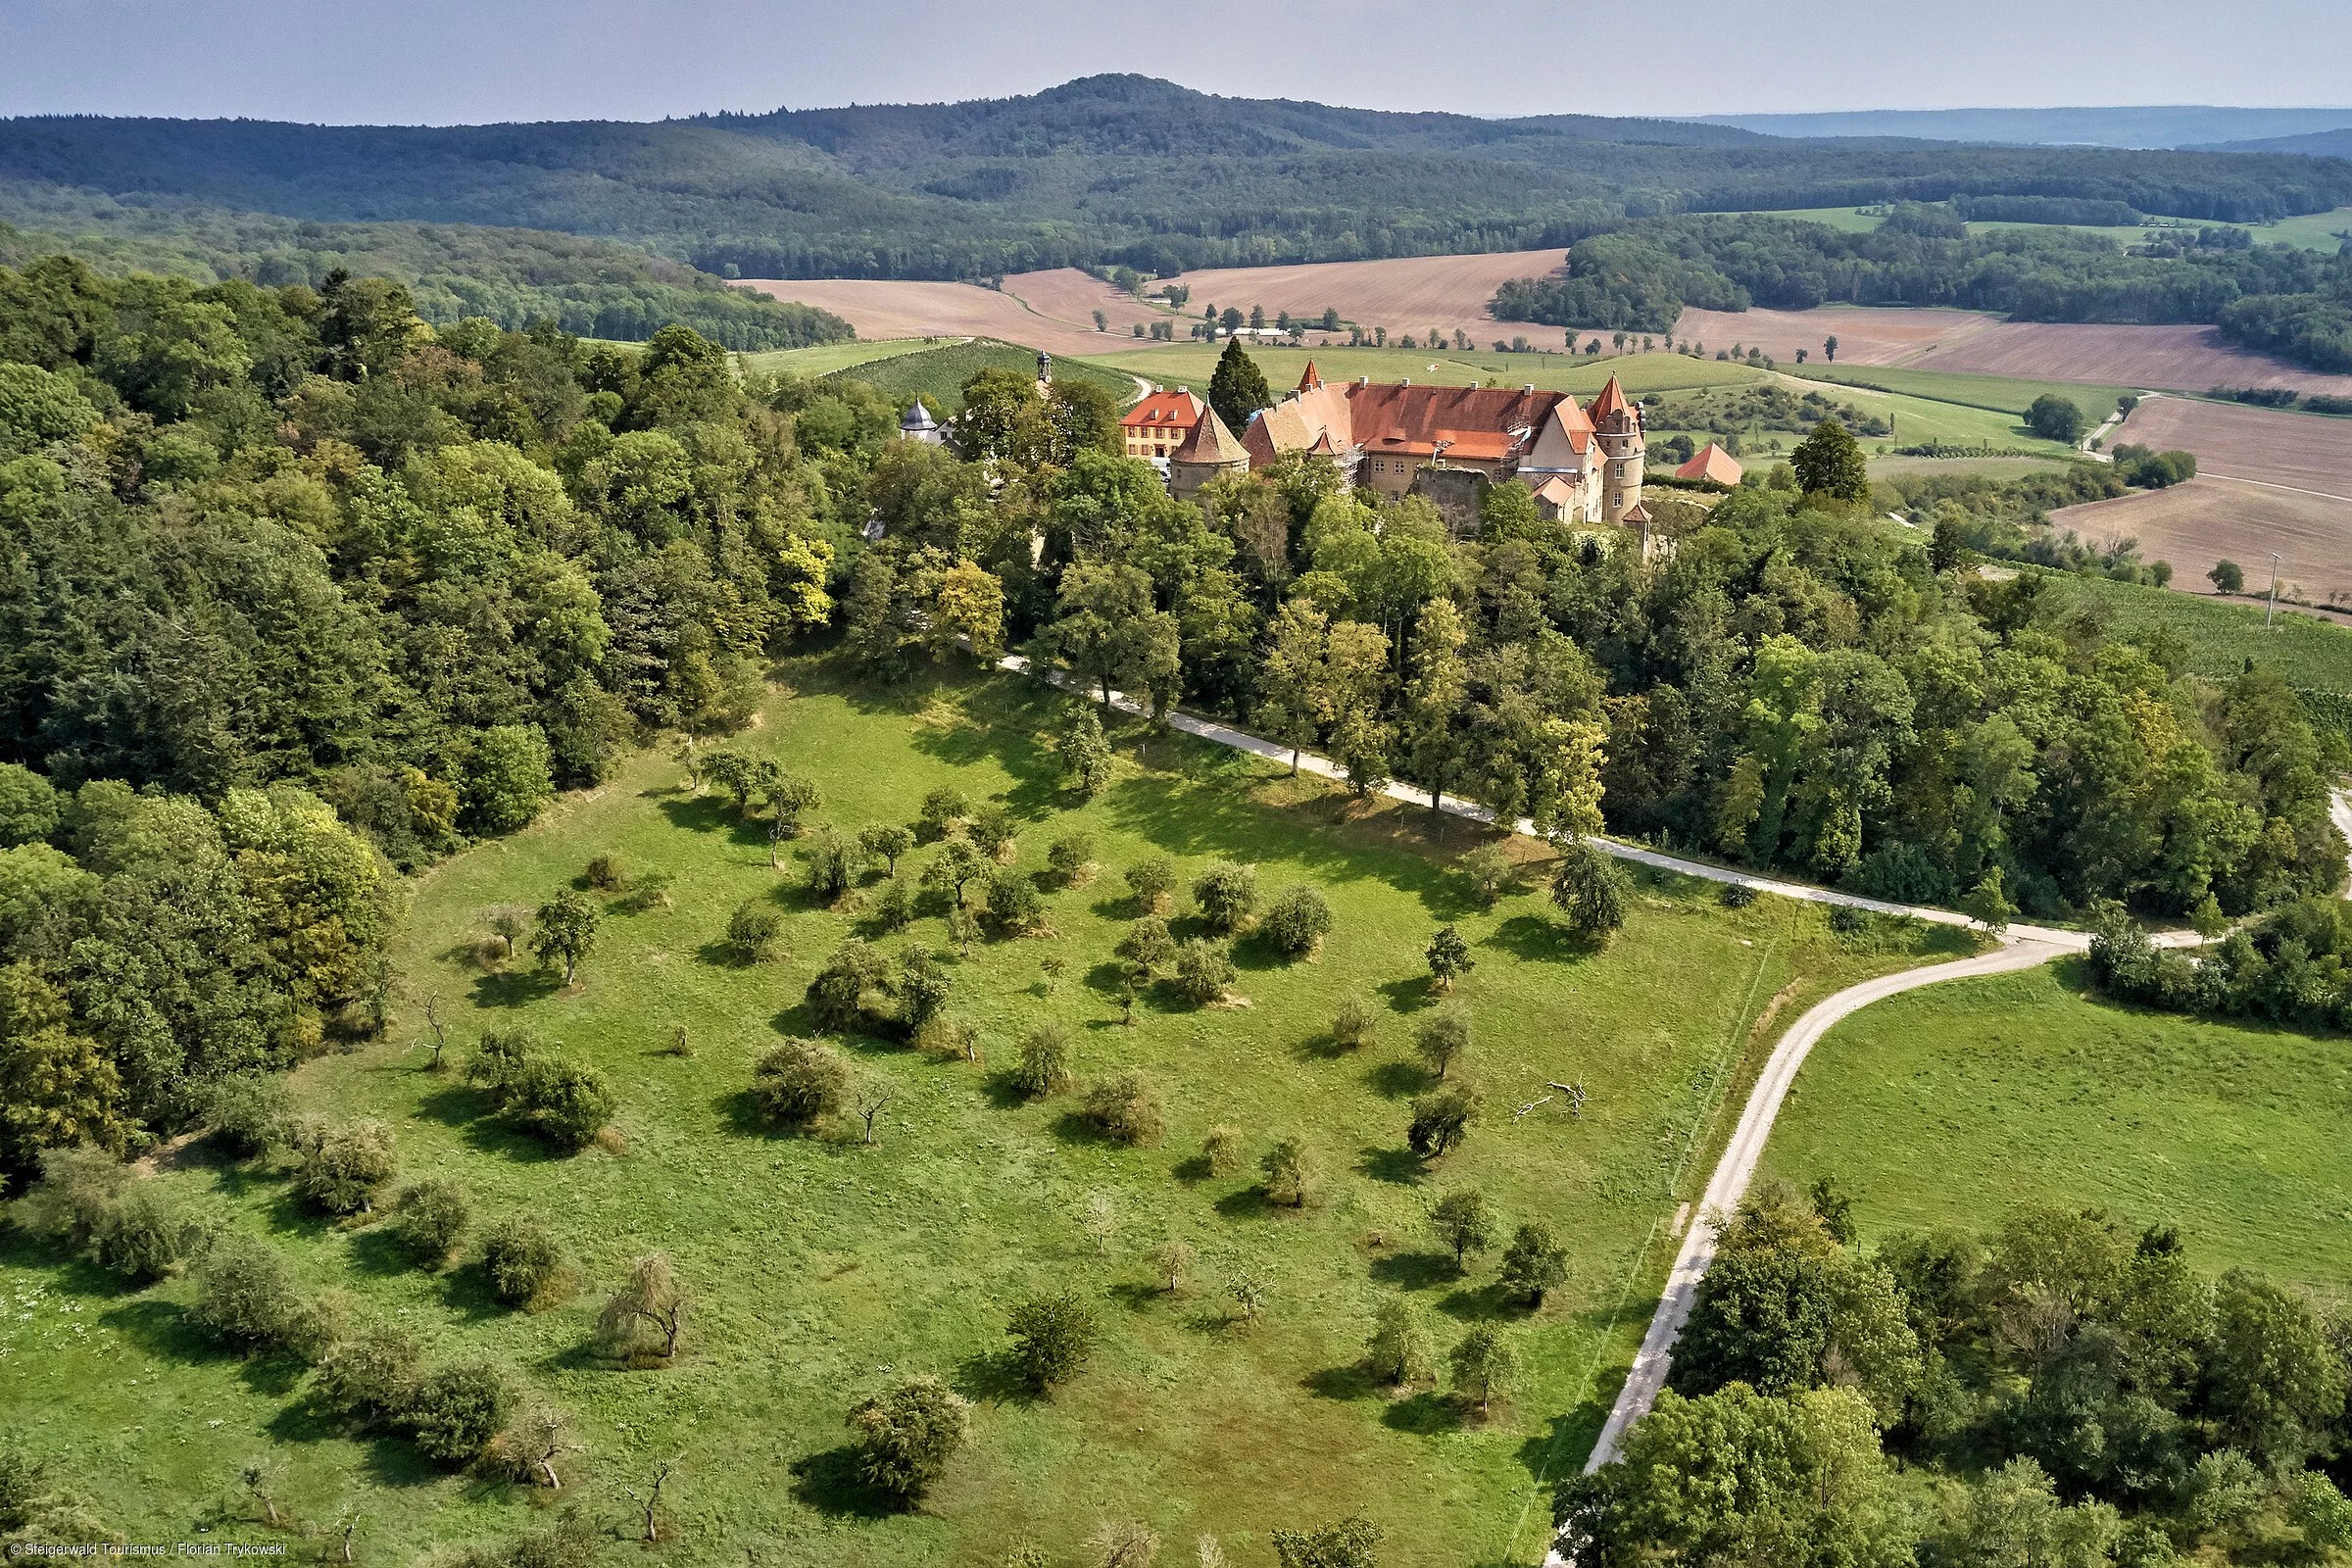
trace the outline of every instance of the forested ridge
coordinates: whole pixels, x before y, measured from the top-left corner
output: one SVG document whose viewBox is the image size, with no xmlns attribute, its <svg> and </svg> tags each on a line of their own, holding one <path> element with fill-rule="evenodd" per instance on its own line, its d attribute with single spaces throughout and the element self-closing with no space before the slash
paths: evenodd
<svg viewBox="0 0 2352 1568">
<path fill-rule="evenodd" d="M 2078 200 L 2190 218 L 2245 222 L 2352 204 L 2352 165 L 2304 157 L 1782 140 L 1723 126 L 1568 116 L 1491 121 L 1461 115 L 1375 113 L 1305 103 L 1213 97 L 1147 77 L 1087 77 L 1027 97 L 929 106 L 864 106 L 662 122 L 437 127 L 303 126 L 264 122 L 38 118 L 0 122 L 0 169 L 33 200 L 87 204 L 94 194 L 152 208 L 182 204 L 335 222 L 406 220 L 535 227 L 636 241 L 710 271 L 748 276 L 971 277 L 1055 266 L 1124 265 L 1162 274 L 1192 268 L 1557 246 L 1645 215 L 1963 198 Z"/>
<path fill-rule="evenodd" d="M 2294 247 L 2250 245 L 2240 230 L 2206 228 L 2158 245 L 2120 247 L 2105 235 L 2049 228 L 2006 228 L 1971 235 L 1964 217 L 1993 203 L 1899 206 L 1875 230 L 1857 235 L 1811 221 L 1754 215 L 1654 219 L 1579 241 L 1569 249 L 1561 275 L 1512 280 L 1492 301 L 1496 318 L 1567 326 L 1667 332 L 1684 307 L 1740 312 L 1755 306 L 1798 311 L 1826 304 L 1962 308 L 2005 313 L 2016 319 L 2151 324 L 2216 321 L 2230 340 L 2324 370 L 2352 369 L 2352 255 L 2328 256 Z M 2107 220 L 2096 214 L 2036 221 Z"/>
</svg>

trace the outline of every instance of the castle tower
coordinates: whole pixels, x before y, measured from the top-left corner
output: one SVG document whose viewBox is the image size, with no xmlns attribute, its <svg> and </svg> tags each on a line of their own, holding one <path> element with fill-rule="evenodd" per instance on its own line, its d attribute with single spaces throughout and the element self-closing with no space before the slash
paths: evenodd
<svg viewBox="0 0 2352 1568">
<path fill-rule="evenodd" d="M 1630 401 L 1614 375 L 1587 411 L 1605 459 L 1601 475 L 1601 522 L 1611 526 L 1631 526 L 1637 520 L 1631 515 L 1641 508 L 1646 446 L 1639 408 Z"/>
<path fill-rule="evenodd" d="M 1050 388 L 1052 381 L 1052 358 L 1049 352 L 1040 351 L 1037 357 L 1037 386 L 1041 395 L 1045 394 Z"/>
</svg>

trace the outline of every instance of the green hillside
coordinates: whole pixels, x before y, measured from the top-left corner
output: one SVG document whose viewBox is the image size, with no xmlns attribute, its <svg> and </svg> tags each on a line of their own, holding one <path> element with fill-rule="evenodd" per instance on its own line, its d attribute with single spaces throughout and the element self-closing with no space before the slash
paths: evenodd
<svg viewBox="0 0 2352 1568">
<path fill-rule="evenodd" d="M 962 385 L 982 370 L 1002 370 L 1034 376 L 1037 368 L 1037 350 L 990 339 L 974 339 L 860 363 L 827 372 L 822 379 L 864 381 L 897 402 L 921 394 L 938 407 L 943 418 L 960 411 Z M 1138 389 L 1134 377 L 1082 361 L 1055 358 L 1051 371 L 1056 380 L 1085 382 L 1104 389 L 1122 407 L 1136 400 Z"/>
</svg>

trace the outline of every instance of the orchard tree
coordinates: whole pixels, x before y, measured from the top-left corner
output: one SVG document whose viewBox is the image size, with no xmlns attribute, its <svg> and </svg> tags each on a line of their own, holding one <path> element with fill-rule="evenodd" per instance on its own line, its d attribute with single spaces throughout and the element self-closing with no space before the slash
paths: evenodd
<svg viewBox="0 0 2352 1568">
<path fill-rule="evenodd" d="M 1293 1135 L 1281 1139 L 1261 1157 L 1260 1166 L 1265 1178 L 1263 1190 L 1268 1201 L 1296 1208 L 1305 1204 L 1318 1183 L 1318 1165 L 1312 1152 L 1302 1139 Z"/>
<path fill-rule="evenodd" d="M 1367 1365 L 1373 1376 L 1393 1387 L 1399 1387 L 1433 1377 L 1436 1357 L 1427 1331 L 1407 1299 L 1394 1296 L 1383 1301 L 1367 1348 Z"/>
<path fill-rule="evenodd" d="M 1060 744 L 1060 756 L 1065 777 L 1084 800 L 1092 800 L 1107 788 L 1113 777 L 1113 752 L 1098 716 L 1092 707 L 1080 705 L 1063 727 Z"/>
<path fill-rule="evenodd" d="M 1510 1344 L 1495 1325 L 1486 1322 L 1473 1327 L 1449 1353 L 1453 1387 L 1458 1397 L 1476 1402 L 1482 1415 L 1488 1412 L 1495 1399 L 1506 1396 L 1516 1369 L 1516 1355 Z"/>
<path fill-rule="evenodd" d="M 1010 1360 L 1022 1379 L 1040 1393 L 1048 1393 L 1079 1372 L 1091 1355 L 1098 1332 L 1094 1315 L 1075 1294 L 1061 1293 L 1033 1298 L 1014 1307 L 1008 1315 L 1006 1334 L 1014 1341 Z"/>
<path fill-rule="evenodd" d="M 1465 1084 L 1446 1084 L 1413 1100 L 1407 1141 L 1414 1153 L 1426 1159 L 1442 1158 L 1466 1138 L 1469 1124 L 1480 1110 L 1475 1091 Z"/>
<path fill-rule="evenodd" d="M 1377 1550 L 1386 1537 L 1382 1529 L 1363 1515 L 1357 1514 L 1313 1530 L 1275 1529 L 1268 1535 L 1280 1568 L 1377 1568 Z"/>
<path fill-rule="evenodd" d="M 1229 934 L 1246 923 L 1256 903 L 1255 868 L 1222 860 L 1213 863 L 1196 880 L 1191 891 L 1204 925 L 1213 934 Z"/>
<path fill-rule="evenodd" d="M 598 1319 L 597 1334 L 608 1353 L 631 1365 L 666 1365 L 678 1354 L 689 1298 L 664 1253 L 656 1252 L 640 1256 L 631 1263 L 628 1280 L 610 1297 Z"/>
<path fill-rule="evenodd" d="M 581 894 L 565 888 L 538 907 L 535 914 L 536 927 L 529 941 L 534 956 L 543 965 L 561 960 L 565 986 L 572 984 L 577 964 L 592 953 L 602 916 L 597 906 Z"/>
<path fill-rule="evenodd" d="M 1792 452 L 1790 462 L 1803 494 L 1851 503 L 1867 502 L 1871 493 L 1866 457 L 1843 424 L 1835 418 L 1825 418 Z"/>
<path fill-rule="evenodd" d="M 1572 843 L 1564 849 L 1553 875 L 1551 893 L 1554 904 L 1564 912 L 1571 932 L 1587 942 L 1601 943 L 1621 927 L 1626 916 L 1630 891 L 1627 878 L 1612 858 L 1587 843 Z"/>
<path fill-rule="evenodd" d="M 1435 1012 L 1420 1025 L 1415 1035 L 1415 1051 L 1425 1064 L 1443 1081 L 1455 1063 L 1461 1060 L 1470 1048 L 1472 1032 L 1469 1014 L 1457 1004 Z"/>
<path fill-rule="evenodd" d="M 1163 855 L 1154 855 L 1138 862 L 1125 871 L 1125 879 L 1132 893 L 1147 914 L 1158 912 L 1174 889 L 1176 882 L 1175 868 L 1171 858 Z"/>
<path fill-rule="evenodd" d="M 965 839 L 958 837 L 948 840 L 922 874 L 921 883 L 928 890 L 952 892 L 955 907 L 964 906 L 967 885 L 975 879 L 984 876 L 990 868 L 990 862 Z"/>
<path fill-rule="evenodd" d="M 898 860 L 915 847 L 915 835 L 907 827 L 893 823 L 876 823 L 861 829 L 858 841 L 859 848 L 869 860 L 880 859 L 887 864 L 887 874 L 896 877 Z"/>
<path fill-rule="evenodd" d="M 1327 899 L 1316 886 L 1301 884 L 1287 889 L 1275 898 L 1260 921 L 1262 931 L 1280 953 L 1292 959 L 1303 958 L 1313 954 L 1333 927 L 1333 913 Z"/>
<path fill-rule="evenodd" d="M 1488 1250 L 1494 1238 L 1496 1220 L 1484 1194 L 1471 1187 L 1446 1193 L 1431 1209 L 1431 1223 L 1441 1242 L 1452 1255 L 1457 1272 L 1466 1272 L 1468 1255 Z"/>
<path fill-rule="evenodd" d="M 1425 957 L 1438 991 L 1450 993 L 1455 979 L 1477 967 L 1467 942 L 1450 922 L 1437 931 L 1426 949 Z"/>
<path fill-rule="evenodd" d="M 1568 1253 L 1548 1226 L 1537 1221 L 1520 1224 L 1502 1255 L 1499 1279 L 1505 1290 L 1525 1297 L 1531 1306 L 1541 1306 L 1546 1294 L 1565 1282 L 1568 1270 Z"/>
</svg>

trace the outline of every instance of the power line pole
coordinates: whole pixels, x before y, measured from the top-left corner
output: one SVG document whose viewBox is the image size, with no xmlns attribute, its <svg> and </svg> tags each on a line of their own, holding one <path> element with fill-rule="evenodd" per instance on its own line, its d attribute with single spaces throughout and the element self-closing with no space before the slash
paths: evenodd
<svg viewBox="0 0 2352 1568">
<path fill-rule="evenodd" d="M 2266 612 L 2265 630 L 2271 629 L 2276 605 L 2280 558 L 2279 554 L 2275 552 L 2270 554 L 2274 564 L 2274 572 Z"/>
</svg>

